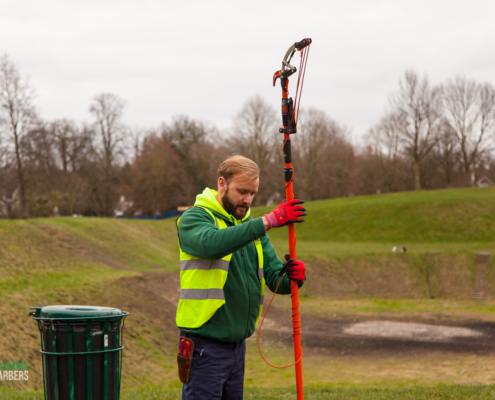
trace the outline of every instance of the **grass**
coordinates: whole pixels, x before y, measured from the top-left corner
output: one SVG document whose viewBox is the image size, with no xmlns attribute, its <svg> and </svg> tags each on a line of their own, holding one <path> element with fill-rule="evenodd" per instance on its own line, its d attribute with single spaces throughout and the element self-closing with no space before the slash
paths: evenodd
<svg viewBox="0 0 495 400">
<path fill-rule="evenodd" d="M 413 192 L 309 202 L 307 222 L 297 227 L 299 257 L 308 261 L 308 280 L 300 293 L 302 316 L 312 314 L 327 318 L 344 318 L 349 315 L 415 319 L 474 319 L 492 321 L 495 309 L 494 300 L 479 303 L 468 300 L 471 292 L 473 267 L 472 254 L 481 250 L 495 251 L 495 188 Z M 80 304 L 116 307 L 132 312 L 126 323 L 126 350 L 123 374 L 124 399 L 178 398 L 176 389 L 179 385 L 174 361 L 176 332 L 174 322 L 175 303 L 168 296 L 178 289 L 178 260 L 175 220 L 157 221 L 121 220 L 97 218 L 59 218 L 9 221 L 0 219 L 0 301 L 3 305 L 0 320 L 0 355 L 6 359 L 19 359 L 30 363 L 30 382 L 7 384 L 14 388 L 41 389 L 41 374 L 39 354 L 39 335 L 34 322 L 27 317 L 29 307 L 53 304 Z M 398 359 L 363 360 L 356 358 L 338 358 L 308 354 L 305 359 L 305 382 L 314 385 L 320 383 L 328 386 L 308 386 L 306 398 L 367 398 L 371 399 L 404 398 L 493 398 L 493 387 L 450 386 L 416 387 L 411 386 L 465 383 L 493 384 L 495 365 L 489 357 L 467 355 L 429 360 L 404 358 Z M 273 386 L 287 386 L 293 383 L 293 369 L 278 371 L 265 366 L 258 354 L 254 341 L 250 341 L 246 369 L 247 398 L 293 398 L 293 388 L 274 389 Z M 291 360 L 290 349 L 266 340 L 267 356 L 281 363 Z M 286 228 L 270 231 L 272 242 L 281 257 L 287 249 Z M 0 398 L 19 399 L 40 399 L 40 392 L 7 392 L 0 386 Z M 392 254 L 391 247 L 402 245 L 408 248 L 407 254 Z M 288 309 L 290 298 L 278 298 L 275 305 Z M 272 208 L 253 209 L 253 216 L 259 216 Z M 361 385 L 390 387 L 386 390 L 360 388 Z M 161 387 L 155 391 L 135 391 L 141 387 Z M 155 280 L 165 281 L 158 289 L 152 286 Z M 490 283 L 495 289 L 495 276 L 490 274 Z M 426 270 L 429 278 L 429 288 L 425 282 Z M 427 299 L 433 293 L 437 299 Z M 454 299 L 461 293 L 463 299 Z"/>
<path fill-rule="evenodd" d="M 484 356 L 469 354 L 445 354 L 440 351 L 414 355 L 396 354 L 392 352 L 376 353 L 373 357 L 364 346 L 360 355 L 357 349 L 346 348 L 343 355 L 338 349 L 327 349 L 304 348 L 305 354 L 303 358 L 303 377 L 306 385 L 321 385 L 388 388 L 393 389 L 404 387 L 425 386 L 443 384 L 479 384 L 488 385 L 495 384 L 494 370 L 495 364 L 491 355 Z M 276 370 L 264 364 L 259 355 L 254 339 L 249 339 L 246 360 L 246 386 L 255 386 L 269 388 L 275 386 L 289 386 L 294 384 L 294 369 Z M 291 344 L 276 342 L 280 339 L 272 339 L 261 333 L 264 338 L 261 344 L 264 355 L 272 364 L 282 366 L 294 362 Z"/>
<path fill-rule="evenodd" d="M 161 223 L 154 221 L 125 221 L 95 218 L 60 218 L 58 219 L 40 219 L 21 221 L 10 221 L 0 220 L 0 289 L 5 293 L 26 289 L 46 289 L 62 285 L 68 288 L 77 288 L 83 282 L 131 275 L 131 271 L 169 271 L 176 270 L 176 236 L 171 228 L 173 220 Z"/>
<path fill-rule="evenodd" d="M 467 188 L 443 190 L 395 193 L 389 194 L 316 201 L 304 204 L 309 213 L 305 223 L 297 227 L 298 240 L 312 242 L 381 243 L 387 244 L 426 243 L 440 243 L 452 246 L 453 243 L 492 243 L 495 236 L 495 188 Z M 270 233 L 275 239 L 285 239 L 285 230 L 275 230 Z M 268 212 L 271 208 L 263 207 L 253 210 L 253 216 L 258 216 Z"/>
<path fill-rule="evenodd" d="M 343 399 L 390 400 L 400 399 L 409 400 L 426 400 L 469 399 L 474 400 L 492 398 L 495 394 L 495 386 L 483 386 L 441 385 L 430 387 L 421 387 L 394 389 L 340 387 L 320 385 L 305 387 L 305 400 L 339 400 Z M 285 400 L 296 399 L 296 391 L 294 387 L 282 387 L 268 388 L 247 387 L 245 391 L 244 398 L 248 400 L 252 399 L 263 400 Z M 130 391 L 122 391 L 121 400 L 173 400 L 180 399 L 180 393 L 179 389 L 171 390 L 159 388 Z M 0 389 L 0 395 L 4 395 L 10 400 L 43 400 L 42 392 L 7 390 Z"/>
<path fill-rule="evenodd" d="M 316 315 L 328 319 L 338 318 L 343 319 L 370 316 L 383 319 L 426 320 L 436 321 L 443 320 L 460 320 L 473 319 L 481 321 L 495 321 L 495 300 L 491 299 L 483 301 L 473 300 L 429 299 L 380 299 L 364 298 L 342 299 L 330 299 L 323 297 L 300 297 L 300 308 L 302 315 Z M 275 304 L 288 312 L 291 308 L 290 299 L 278 297 Z"/>
<path fill-rule="evenodd" d="M 382 254 L 391 254 L 393 246 L 405 246 L 408 254 L 424 255 L 425 254 L 454 254 L 475 253 L 483 251 L 495 252 L 495 240 L 490 242 L 463 242 L 431 243 L 420 243 L 396 240 L 395 242 L 341 242 L 331 241 L 327 242 L 319 241 L 306 241 L 298 238 L 298 244 L 297 251 L 298 257 L 303 258 L 325 259 L 354 258 L 371 255 Z M 288 244 L 288 240 L 275 237 L 271 241 L 278 253 L 282 255 L 287 252 Z M 270 232 L 270 236 L 275 235 Z"/>
<path fill-rule="evenodd" d="M 59 218 L 18 221 L 0 220 L 0 298 L 2 305 L 2 314 L 0 318 L 0 353 L 3 360 L 20 359 L 30 364 L 30 382 L 17 383 L 14 387 L 29 388 L 40 388 L 42 384 L 39 354 L 39 333 L 34 322 L 27 315 L 31 306 L 43 306 L 53 304 L 71 304 L 102 305 L 131 311 L 132 317 L 126 325 L 126 357 L 129 364 L 143 365 L 140 370 L 124 369 L 125 381 L 132 386 L 173 382 L 177 373 L 174 369 L 172 352 L 174 332 L 169 322 L 173 321 L 172 311 L 161 309 L 140 282 L 142 273 L 162 273 L 165 278 L 170 271 L 176 271 L 176 234 L 173 229 L 173 221 L 126 221 L 97 218 Z"/>
</svg>

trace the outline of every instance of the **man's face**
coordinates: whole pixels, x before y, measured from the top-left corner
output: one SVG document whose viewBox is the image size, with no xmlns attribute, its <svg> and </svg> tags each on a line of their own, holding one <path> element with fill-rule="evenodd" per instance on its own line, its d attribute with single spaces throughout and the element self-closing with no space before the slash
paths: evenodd
<svg viewBox="0 0 495 400">
<path fill-rule="evenodd" d="M 259 177 L 251 181 L 247 182 L 240 177 L 234 175 L 228 184 L 227 183 L 224 178 L 219 178 L 219 189 L 222 193 L 222 204 L 224 209 L 238 220 L 243 219 L 246 215 L 254 198 L 255 193 L 258 191 L 259 183 Z"/>
</svg>

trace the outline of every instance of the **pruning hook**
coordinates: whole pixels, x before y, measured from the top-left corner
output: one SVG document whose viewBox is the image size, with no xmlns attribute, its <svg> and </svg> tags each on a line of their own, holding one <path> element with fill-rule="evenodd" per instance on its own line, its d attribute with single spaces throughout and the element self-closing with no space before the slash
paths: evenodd
<svg viewBox="0 0 495 400">
<path fill-rule="evenodd" d="M 288 49 L 282 61 L 282 69 L 274 73 L 273 80 L 273 86 L 275 86 L 277 77 L 281 79 L 282 86 L 284 89 L 287 78 L 296 72 L 297 68 L 291 65 L 290 62 L 296 50 L 301 50 L 307 46 L 311 44 L 312 40 L 307 38 L 295 43 Z"/>
</svg>

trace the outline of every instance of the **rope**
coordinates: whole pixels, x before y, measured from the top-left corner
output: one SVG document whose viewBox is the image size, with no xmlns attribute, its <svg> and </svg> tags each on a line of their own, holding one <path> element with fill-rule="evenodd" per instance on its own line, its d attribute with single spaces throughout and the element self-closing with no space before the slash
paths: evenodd
<svg viewBox="0 0 495 400">
<path fill-rule="evenodd" d="M 301 100 L 304 81 L 310 45 L 301 50 L 301 55 L 296 93 L 294 103 L 294 111 L 292 115 L 292 122 L 295 122 L 296 128 L 297 131 L 297 125 L 299 113 L 300 104 Z"/>
<path fill-rule="evenodd" d="M 301 73 L 303 69 L 303 62 L 305 51 L 305 49 L 301 50 L 300 49 L 301 55 L 299 69 L 298 75 L 298 79 L 296 89 L 296 93 L 294 99 L 294 111 L 296 111 L 297 107 L 298 97 L 301 78 Z M 296 121 L 295 114 L 297 113 L 293 112 L 292 117 L 292 122 Z"/>
<path fill-rule="evenodd" d="M 300 50 L 301 54 L 300 65 L 293 112 L 292 115 L 291 122 L 295 122 L 296 130 L 299 113 L 300 102 L 301 100 L 305 74 L 310 44 L 303 49 Z M 260 323 L 257 340 L 259 352 L 263 360 L 270 366 L 274 368 L 281 369 L 288 368 L 295 365 L 301 361 L 303 355 L 302 348 L 300 357 L 294 363 L 284 366 L 276 366 L 267 361 L 262 352 L 260 342 L 260 336 L 262 327 L 265 319 L 277 292 L 283 276 L 281 276 L 278 281 L 277 285 L 271 299 Z M 299 303 L 292 306 L 292 317 L 291 321 L 293 324 L 293 337 L 301 334 L 301 322 L 299 316 Z M 286 183 L 286 190 L 293 181 L 294 173 L 294 168 L 291 164 L 292 170 L 292 175 L 290 181 Z M 295 253 L 296 244 L 296 240 L 294 240 L 294 244 L 290 250 L 291 255 Z M 283 146 L 283 150 L 285 149 L 288 139 L 285 139 Z M 296 281 L 291 281 L 291 285 L 297 285 Z M 295 295 L 291 293 L 291 299 Z"/>
<path fill-rule="evenodd" d="M 257 338 L 259 352 L 264 361 L 270 366 L 274 368 L 280 369 L 284 369 L 293 366 L 299 362 L 302 358 L 303 354 L 301 349 L 301 354 L 299 358 L 294 363 L 284 366 L 276 366 L 267 361 L 262 352 L 260 344 L 260 335 L 262 326 L 264 322 L 265 318 L 277 292 L 281 281 L 284 276 L 280 276 L 278 283 L 268 306 L 260 323 L 260 326 L 258 332 L 258 340 Z M 299 319 L 299 324 L 293 327 L 293 336 L 300 335 L 301 331 L 301 324 Z M 294 321 L 294 317 L 299 314 L 299 312 L 295 313 L 295 309 L 299 307 L 299 303 L 296 306 L 292 307 L 292 322 Z M 292 281 L 292 284 L 297 284 L 296 282 Z M 291 299 L 293 296 L 291 293 Z"/>
</svg>

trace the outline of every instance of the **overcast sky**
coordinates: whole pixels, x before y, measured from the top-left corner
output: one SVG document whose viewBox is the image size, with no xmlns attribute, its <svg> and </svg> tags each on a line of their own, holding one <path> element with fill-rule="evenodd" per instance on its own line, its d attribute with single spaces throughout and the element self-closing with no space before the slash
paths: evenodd
<svg viewBox="0 0 495 400">
<path fill-rule="evenodd" d="M 79 121 L 90 119 L 88 108 L 92 97 L 103 92 L 115 93 L 126 100 L 125 122 L 132 126 L 151 127 L 171 120 L 172 115 L 183 114 L 216 124 L 220 129 L 228 129 L 232 118 L 249 96 L 260 94 L 278 109 L 281 95 L 279 86 L 272 88 L 272 78 L 289 46 L 305 37 L 313 38 L 301 106 L 317 106 L 338 122 L 351 128 L 354 143 L 382 116 L 389 94 L 398 88 L 398 81 L 407 68 L 428 74 L 434 84 L 461 75 L 495 84 L 495 1 L 310 1 L 306 0 L 262 1 L 194 1 L 102 0 L 96 1 L 0 0 L 0 54 L 8 53 L 37 90 L 36 103 L 43 119 L 69 118 Z"/>
</svg>

